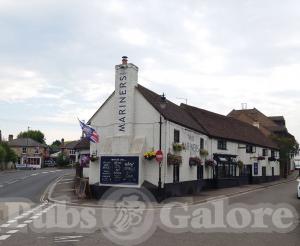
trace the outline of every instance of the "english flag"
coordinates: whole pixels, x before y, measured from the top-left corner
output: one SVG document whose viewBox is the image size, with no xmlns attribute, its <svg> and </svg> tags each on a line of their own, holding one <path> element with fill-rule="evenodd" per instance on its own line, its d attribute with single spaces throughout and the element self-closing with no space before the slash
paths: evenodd
<svg viewBox="0 0 300 246">
<path fill-rule="evenodd" d="M 87 125 L 78 119 L 83 132 L 84 132 L 84 133 L 87 139 L 88 138 L 91 142 L 98 143 L 99 141 L 99 136 L 95 129 L 94 129 L 91 127 Z"/>
</svg>

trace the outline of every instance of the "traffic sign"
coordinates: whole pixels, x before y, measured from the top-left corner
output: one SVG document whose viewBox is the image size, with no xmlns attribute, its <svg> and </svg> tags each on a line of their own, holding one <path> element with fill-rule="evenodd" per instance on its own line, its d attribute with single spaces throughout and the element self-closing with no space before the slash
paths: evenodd
<svg viewBox="0 0 300 246">
<path fill-rule="evenodd" d="M 156 153 L 156 161 L 160 163 L 161 161 L 162 163 L 163 157 L 163 152 L 160 150 L 159 149 Z"/>
</svg>

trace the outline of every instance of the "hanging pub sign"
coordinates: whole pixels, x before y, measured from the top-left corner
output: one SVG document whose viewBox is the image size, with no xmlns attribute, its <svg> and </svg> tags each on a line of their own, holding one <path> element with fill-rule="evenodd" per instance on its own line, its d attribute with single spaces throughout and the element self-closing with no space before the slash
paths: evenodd
<svg viewBox="0 0 300 246">
<path fill-rule="evenodd" d="M 258 163 L 254 163 L 254 175 L 258 175 Z"/>
<path fill-rule="evenodd" d="M 133 185 L 137 185 L 139 181 L 139 156 L 101 156 L 100 165 L 100 184 L 114 184 Z"/>
</svg>

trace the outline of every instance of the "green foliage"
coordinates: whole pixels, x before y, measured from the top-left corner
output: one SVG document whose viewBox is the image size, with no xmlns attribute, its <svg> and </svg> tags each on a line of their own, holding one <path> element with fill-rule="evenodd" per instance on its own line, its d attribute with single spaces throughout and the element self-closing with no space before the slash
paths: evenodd
<svg viewBox="0 0 300 246">
<path fill-rule="evenodd" d="M 0 145 L 0 163 L 4 162 L 4 161 L 6 157 L 6 152 L 2 145 Z"/>
<path fill-rule="evenodd" d="M 69 165 L 70 161 L 69 157 L 62 153 L 61 152 L 58 156 L 56 161 L 58 166 L 60 167 L 64 167 L 68 165 Z"/>
<path fill-rule="evenodd" d="M 11 162 L 16 163 L 18 158 L 16 153 L 12 150 L 6 142 L 2 142 L 1 144 L 0 142 L 0 162 L 4 162 L 6 163 Z"/>
<path fill-rule="evenodd" d="M 17 137 L 18 138 L 30 138 L 42 144 L 46 143 L 45 142 L 45 137 L 43 133 L 41 131 L 37 130 L 30 130 L 28 131 L 19 133 Z"/>
<path fill-rule="evenodd" d="M 299 145 L 295 139 L 295 138 L 290 137 L 286 137 L 272 136 L 272 138 L 277 144 L 280 150 L 280 159 L 285 161 L 290 159 L 290 154 L 296 153 L 299 147 Z"/>
<path fill-rule="evenodd" d="M 60 147 L 61 145 L 61 141 L 60 140 L 56 140 L 50 145 L 53 146 Z"/>
</svg>

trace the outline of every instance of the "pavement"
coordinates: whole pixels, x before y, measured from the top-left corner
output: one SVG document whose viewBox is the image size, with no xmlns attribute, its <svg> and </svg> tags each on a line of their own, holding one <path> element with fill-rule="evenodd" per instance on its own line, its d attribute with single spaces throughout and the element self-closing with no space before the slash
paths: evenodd
<svg viewBox="0 0 300 246">
<path fill-rule="evenodd" d="M 285 179 L 283 178 L 277 181 L 259 184 L 245 185 L 237 187 L 226 188 L 220 189 L 213 189 L 202 191 L 200 194 L 188 196 L 175 197 L 169 198 L 160 203 L 155 202 L 151 202 L 151 207 L 156 208 L 162 207 L 171 202 L 186 203 L 184 204 L 190 205 L 204 203 L 213 199 L 226 196 L 227 197 L 231 197 L 237 195 L 246 194 L 250 192 L 258 191 L 282 184 L 295 181 L 298 176 L 298 172 L 294 172 Z M 49 191 L 45 198 L 51 202 L 61 204 L 66 204 L 69 206 L 94 207 L 103 208 L 115 208 L 115 201 L 100 200 L 90 199 L 84 198 L 86 199 L 79 198 L 75 193 L 75 180 L 74 175 L 64 175 L 58 180 L 54 184 Z"/>
</svg>

